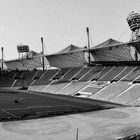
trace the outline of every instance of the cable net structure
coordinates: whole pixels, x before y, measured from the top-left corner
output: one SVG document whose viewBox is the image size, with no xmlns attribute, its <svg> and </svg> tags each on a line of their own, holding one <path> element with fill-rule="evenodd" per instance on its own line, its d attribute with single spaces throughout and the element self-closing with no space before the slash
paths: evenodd
<svg viewBox="0 0 140 140">
<path fill-rule="evenodd" d="M 81 67 L 85 66 L 89 64 L 88 59 L 90 55 L 90 58 L 91 62 L 102 61 L 134 61 L 131 51 L 131 45 L 128 43 L 124 43 L 117 41 L 113 39 L 109 39 L 89 49 L 85 47 L 79 47 L 72 45 L 71 45 L 56 53 L 49 55 L 42 56 L 42 54 L 33 52 L 28 55 L 28 57 L 24 56 L 23 55 L 22 59 L 18 59 L 14 60 L 6 61 L 4 63 L 9 70 L 17 70 L 15 69 L 22 70 L 31 70 L 38 69 L 42 67 L 42 57 L 44 57 L 45 67 L 49 67 L 64 68 Z"/>
<path fill-rule="evenodd" d="M 8 70 L 17 70 L 15 69 L 22 70 L 33 70 L 39 68 L 43 67 L 42 66 L 42 55 L 39 53 L 38 53 L 31 51 L 29 55 L 27 56 L 29 57 L 24 56 L 20 59 L 13 60 L 7 61 L 4 62 Z M 44 61 L 46 66 L 49 65 L 47 59 L 45 59 L 45 61 Z"/>
<path fill-rule="evenodd" d="M 130 45 L 128 43 L 124 43 L 117 41 L 113 39 L 109 39 L 97 45 L 93 48 L 91 49 L 91 53 L 95 60 L 96 61 L 132 61 L 133 59 L 131 55 Z"/>
</svg>

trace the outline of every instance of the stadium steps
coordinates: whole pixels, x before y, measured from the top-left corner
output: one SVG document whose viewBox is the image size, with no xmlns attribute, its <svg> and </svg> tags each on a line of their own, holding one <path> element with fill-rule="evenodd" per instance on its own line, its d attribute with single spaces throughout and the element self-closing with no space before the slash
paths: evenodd
<svg viewBox="0 0 140 140">
<path fill-rule="evenodd" d="M 47 71 L 45 70 L 38 70 L 36 74 L 33 78 L 33 82 L 29 85 L 31 86 L 34 85 L 36 85 L 36 81 L 42 77 L 42 75 Z"/>
<path fill-rule="evenodd" d="M 77 73 L 82 69 L 80 68 L 71 68 L 68 72 L 64 74 L 65 75 L 60 78 L 60 79 L 53 82 L 49 85 L 45 87 L 41 90 L 42 92 L 55 93 L 56 92 L 65 86 L 70 82 L 69 80 Z"/>
<path fill-rule="evenodd" d="M 89 97 L 96 93 L 109 84 L 106 83 L 108 82 L 103 81 L 105 82 L 92 82 L 90 83 L 85 87 L 77 93 L 73 96 L 84 97 Z"/>
<path fill-rule="evenodd" d="M 139 97 L 140 99 L 140 85 L 136 85 L 138 84 L 134 85 L 136 84 L 133 85 L 127 90 L 121 93 L 120 95 L 110 101 L 122 104 L 130 104 L 134 103 L 134 101 L 138 99 Z"/>
<path fill-rule="evenodd" d="M 14 78 L 13 78 L 15 74 L 15 71 L 9 71 L 11 72 L 5 71 L 4 72 L 4 73 L 0 75 L 0 87 L 2 87 L 6 88 L 11 87 L 14 81 Z"/>
<path fill-rule="evenodd" d="M 123 81 L 130 81 L 131 82 L 135 80 L 140 74 L 140 67 L 135 67 L 135 69 L 134 69 L 126 76 L 122 79 L 120 80 Z"/>
<path fill-rule="evenodd" d="M 120 74 L 113 78 L 114 81 L 119 81 L 125 77 L 132 71 L 137 67 L 133 67 L 129 66 L 130 67 L 126 67 Z"/>
<path fill-rule="evenodd" d="M 92 78 L 92 81 L 96 80 L 94 81 L 96 81 L 100 79 L 112 70 L 114 67 L 110 66 L 106 67 L 103 67 L 105 68 L 101 70 L 97 75 Z"/>
<path fill-rule="evenodd" d="M 114 67 L 105 75 L 98 80 L 101 81 L 112 81 L 113 79 L 114 78 L 122 72 L 125 68 L 126 67 L 115 66 L 117 67 Z"/>
<path fill-rule="evenodd" d="M 94 77 L 102 71 L 105 67 L 101 66 L 96 66 L 98 67 L 92 67 L 90 71 L 85 74 L 85 75 L 81 77 L 79 81 L 81 82 L 84 81 L 89 81 L 93 79 L 93 77 Z"/>
<path fill-rule="evenodd" d="M 42 90 L 41 88 L 41 92 L 54 93 L 55 93 L 59 90 L 60 90 L 68 84 L 70 83 L 63 82 L 65 83 L 61 83 L 57 84 L 58 83 L 55 84 L 53 83 L 48 86 L 43 88 Z"/>
<path fill-rule="evenodd" d="M 118 82 L 116 83 L 112 83 L 104 88 L 102 88 L 104 89 L 100 91 L 90 97 L 90 98 L 95 99 L 103 100 L 108 101 L 112 101 L 113 97 L 114 98 L 123 92 L 131 86 L 131 85 L 127 83 L 129 82 Z"/>
<path fill-rule="evenodd" d="M 29 86 L 33 80 L 33 78 L 37 71 L 27 71 L 23 72 L 23 73 L 20 78 L 16 80 L 15 85 L 14 83 L 13 87 L 29 87 Z"/>
<path fill-rule="evenodd" d="M 58 94 L 67 95 L 71 95 L 78 92 L 80 90 L 89 84 L 89 82 L 76 82 L 75 81 L 71 82 L 71 83 L 67 85 L 63 88 L 57 92 L 55 93 Z"/>
<path fill-rule="evenodd" d="M 33 84 L 36 85 L 48 85 L 51 81 L 52 77 L 53 77 L 57 74 L 59 70 L 57 69 L 53 69 L 55 70 L 46 70 L 46 71 L 42 76 L 40 79 L 36 80 L 37 81 Z"/>
<path fill-rule="evenodd" d="M 70 71 L 71 68 L 62 68 L 64 69 L 60 69 L 57 74 L 56 74 L 50 79 L 53 80 L 59 80 Z"/>
<path fill-rule="evenodd" d="M 58 83 L 67 81 L 71 81 L 69 80 L 71 79 L 78 73 L 79 73 L 82 68 L 83 67 L 74 67 L 76 68 L 72 68 L 68 71 L 69 72 L 65 74 L 58 82 Z"/>
<path fill-rule="evenodd" d="M 88 73 L 92 68 L 90 67 L 83 67 L 77 74 L 70 79 L 71 80 L 79 80 L 80 79 Z"/>
<path fill-rule="evenodd" d="M 54 69 L 52 70 L 48 70 L 39 78 L 41 79 L 36 80 L 30 87 L 29 85 L 29 90 L 38 91 L 39 91 L 45 87 L 45 86 L 50 84 L 52 82 L 51 78 L 55 76 L 59 71 L 58 69 Z"/>
</svg>

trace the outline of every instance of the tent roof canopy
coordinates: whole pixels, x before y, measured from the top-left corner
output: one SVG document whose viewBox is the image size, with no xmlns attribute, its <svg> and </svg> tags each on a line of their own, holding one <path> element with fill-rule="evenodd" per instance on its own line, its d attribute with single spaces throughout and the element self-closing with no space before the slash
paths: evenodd
<svg viewBox="0 0 140 140">
<path fill-rule="evenodd" d="M 78 47 L 77 46 L 70 44 L 72 45 L 70 45 L 67 47 L 55 53 L 56 54 L 66 53 L 76 51 L 82 50 L 84 48 Z"/>
<path fill-rule="evenodd" d="M 91 48 L 92 49 L 99 49 L 106 48 L 110 47 L 117 46 L 124 44 L 123 42 L 118 41 L 111 38 L 107 40 Z"/>
</svg>

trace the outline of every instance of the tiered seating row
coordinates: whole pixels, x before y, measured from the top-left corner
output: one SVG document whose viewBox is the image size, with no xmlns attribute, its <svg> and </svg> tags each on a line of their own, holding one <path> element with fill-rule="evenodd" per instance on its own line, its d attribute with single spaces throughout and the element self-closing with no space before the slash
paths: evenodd
<svg viewBox="0 0 140 140">
<path fill-rule="evenodd" d="M 96 99 L 109 101 L 113 98 L 117 96 L 127 89 L 132 85 L 128 84 L 128 82 L 119 82 L 117 83 L 113 83 L 104 88 L 104 90 L 100 91 L 96 94 L 91 97 L 91 98 Z"/>
<path fill-rule="evenodd" d="M 140 103 L 140 95 L 139 97 L 140 85 L 138 84 L 132 84 L 135 82 L 139 82 L 140 80 L 140 67 L 128 66 L 130 67 L 122 66 L 96 66 L 94 67 L 82 67 L 75 68 L 55 69 L 51 69 L 43 71 L 42 70 L 32 71 L 15 71 L 7 72 L 2 75 L 0 75 L 0 87 L 16 87 L 25 86 L 29 87 L 29 90 L 32 90 L 52 93 L 76 96 L 80 97 L 82 95 L 86 94 L 86 98 L 87 97 L 94 99 L 104 100 L 119 103 L 126 104 L 139 105 Z M 116 83 L 112 82 L 116 80 Z"/>
</svg>

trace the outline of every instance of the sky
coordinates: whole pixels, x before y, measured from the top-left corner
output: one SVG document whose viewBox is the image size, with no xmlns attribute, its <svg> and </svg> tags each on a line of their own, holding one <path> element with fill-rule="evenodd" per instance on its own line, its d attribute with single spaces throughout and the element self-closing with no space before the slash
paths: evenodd
<svg viewBox="0 0 140 140">
<path fill-rule="evenodd" d="M 86 27 L 89 27 L 90 35 L 91 47 L 106 40 L 110 38 L 124 42 L 129 41 L 131 32 L 127 24 L 126 19 L 127 15 L 132 11 L 139 12 L 140 14 L 140 0 L 0 0 L 0 48 L 3 47 L 4 49 L 4 59 L 8 60 L 18 58 L 17 45 L 22 44 L 29 45 L 30 49 L 37 52 L 41 52 L 41 43 L 40 38 L 43 37 L 46 50 L 46 54 L 54 53 L 72 44 L 81 47 L 83 47 L 87 45 Z"/>
</svg>

